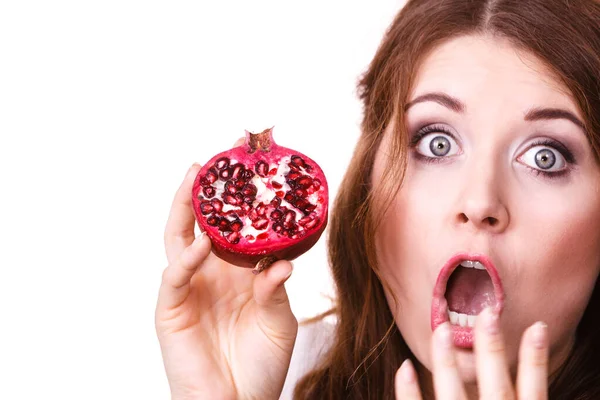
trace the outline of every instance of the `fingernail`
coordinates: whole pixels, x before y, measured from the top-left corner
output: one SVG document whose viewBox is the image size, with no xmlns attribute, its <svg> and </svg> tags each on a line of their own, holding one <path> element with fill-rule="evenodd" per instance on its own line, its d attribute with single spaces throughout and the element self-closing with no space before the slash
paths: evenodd
<svg viewBox="0 0 600 400">
<path fill-rule="evenodd" d="M 195 164 L 192 164 L 188 170 L 187 174 L 191 174 L 195 168 L 200 166 L 201 165 L 197 163 L 193 163 Z"/>
<path fill-rule="evenodd" d="M 289 271 L 290 272 L 287 272 L 285 276 L 281 282 L 281 285 L 283 285 L 291 276 L 293 272 L 293 264 L 292 266 Z"/>
<path fill-rule="evenodd" d="M 438 341 L 440 345 L 445 348 L 450 348 L 452 345 L 452 334 L 451 329 L 448 323 L 443 323 L 436 329 L 439 330 L 438 335 Z"/>
<path fill-rule="evenodd" d="M 293 272 L 293 268 L 291 268 L 289 272 L 286 276 L 284 280 L 285 281 L 287 281 L 291 276 Z"/>
<path fill-rule="evenodd" d="M 205 236 L 206 235 L 204 231 L 200 231 L 200 234 L 196 237 L 194 241 L 196 244 L 200 244 L 203 240 Z"/>
<path fill-rule="evenodd" d="M 534 324 L 533 328 L 532 337 L 532 341 L 534 346 L 539 349 L 545 348 L 548 344 L 547 324 L 543 322 L 539 321 Z"/>
<path fill-rule="evenodd" d="M 488 334 L 494 335 L 499 333 L 499 319 L 497 314 L 491 308 L 487 308 L 484 312 L 484 327 Z"/>
<path fill-rule="evenodd" d="M 410 359 L 406 359 L 402 364 L 400 370 L 401 368 L 401 374 L 402 378 L 406 383 L 413 384 L 416 382 L 416 373 Z"/>
</svg>

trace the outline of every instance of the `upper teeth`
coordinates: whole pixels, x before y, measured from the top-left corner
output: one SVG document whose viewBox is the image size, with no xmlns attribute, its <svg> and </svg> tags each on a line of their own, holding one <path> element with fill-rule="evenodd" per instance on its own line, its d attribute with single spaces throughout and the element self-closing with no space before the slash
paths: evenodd
<svg viewBox="0 0 600 400">
<path fill-rule="evenodd" d="M 452 325 L 457 325 L 463 327 L 471 327 L 471 328 L 475 327 L 475 324 L 477 317 L 476 315 L 472 315 L 450 311 L 448 313 L 449 319 Z"/>
<path fill-rule="evenodd" d="M 483 264 L 481 262 L 477 261 L 464 261 L 460 263 L 460 266 L 468 268 L 473 268 L 481 270 L 485 270 L 485 268 Z"/>
</svg>

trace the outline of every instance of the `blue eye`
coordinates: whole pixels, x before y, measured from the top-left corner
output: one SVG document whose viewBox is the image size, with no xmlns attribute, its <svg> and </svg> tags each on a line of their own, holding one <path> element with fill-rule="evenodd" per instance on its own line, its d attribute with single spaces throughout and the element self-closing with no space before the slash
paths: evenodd
<svg viewBox="0 0 600 400">
<path fill-rule="evenodd" d="M 532 168 L 546 172 L 556 172 L 564 170 L 567 166 L 568 163 L 564 156 L 557 150 L 551 147 L 544 145 L 536 145 L 527 150 L 518 160 L 524 164 Z"/>
<path fill-rule="evenodd" d="M 421 139 L 417 145 L 416 148 L 419 153 L 425 156 L 432 157 L 446 157 L 456 155 L 459 149 L 454 139 L 447 135 L 438 133 L 436 134 L 429 134 Z"/>
<path fill-rule="evenodd" d="M 459 153 L 460 149 L 452 133 L 444 125 L 429 125 L 419 130 L 413 137 L 411 141 L 411 145 L 420 156 L 429 159 L 439 159 L 453 156 Z"/>
</svg>

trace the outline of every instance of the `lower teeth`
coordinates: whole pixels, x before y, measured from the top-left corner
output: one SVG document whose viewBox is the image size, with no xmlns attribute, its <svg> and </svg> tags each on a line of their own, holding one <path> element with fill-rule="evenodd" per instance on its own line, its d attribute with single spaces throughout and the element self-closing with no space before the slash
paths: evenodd
<svg viewBox="0 0 600 400">
<path fill-rule="evenodd" d="M 469 327 L 473 328 L 475 326 L 475 322 L 477 317 L 476 315 L 471 315 L 449 311 L 448 313 L 449 319 L 451 324 L 462 327 Z"/>
</svg>

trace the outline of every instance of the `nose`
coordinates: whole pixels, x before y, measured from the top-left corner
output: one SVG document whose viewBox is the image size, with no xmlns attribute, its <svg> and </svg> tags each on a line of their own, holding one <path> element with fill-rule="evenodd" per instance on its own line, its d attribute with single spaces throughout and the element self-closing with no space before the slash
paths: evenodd
<svg viewBox="0 0 600 400">
<path fill-rule="evenodd" d="M 503 185 L 499 177 L 494 176 L 494 172 L 491 166 L 481 167 L 470 170 L 473 172 L 463 181 L 462 189 L 459 195 L 459 205 L 455 214 L 456 222 L 458 226 L 471 226 L 478 231 L 484 231 L 497 234 L 505 231 L 509 224 L 510 220 L 510 215 L 502 194 Z"/>
</svg>

